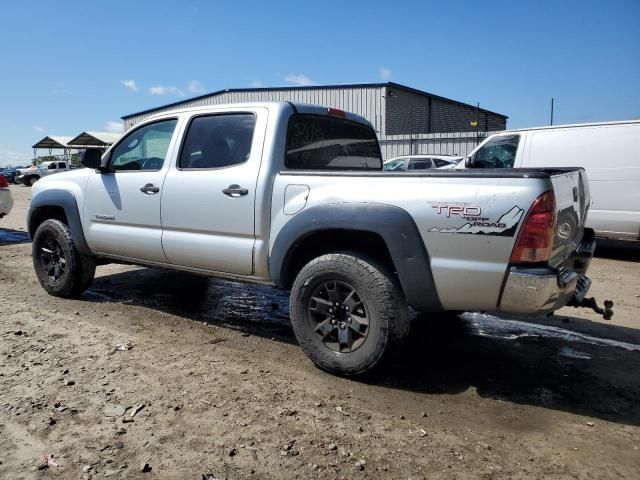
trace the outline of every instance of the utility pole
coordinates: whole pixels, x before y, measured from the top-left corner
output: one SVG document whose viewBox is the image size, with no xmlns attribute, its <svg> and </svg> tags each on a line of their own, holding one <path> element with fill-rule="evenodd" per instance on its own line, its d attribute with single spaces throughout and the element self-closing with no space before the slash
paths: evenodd
<svg viewBox="0 0 640 480">
<path fill-rule="evenodd" d="M 554 99 L 552 96 L 551 101 L 550 119 L 550 125 L 553 125 L 554 115 Z"/>
</svg>

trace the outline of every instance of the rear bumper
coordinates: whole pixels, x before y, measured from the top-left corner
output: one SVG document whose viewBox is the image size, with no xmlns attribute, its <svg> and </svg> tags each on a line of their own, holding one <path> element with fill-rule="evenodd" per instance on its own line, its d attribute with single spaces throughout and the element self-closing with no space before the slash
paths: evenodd
<svg viewBox="0 0 640 480">
<path fill-rule="evenodd" d="M 558 268 L 546 267 L 511 267 L 507 275 L 500 302 L 499 308 L 500 312 L 527 315 L 545 315 L 565 306 L 575 298 L 578 303 L 586 296 L 592 282 L 585 274 L 595 250 L 595 239 L 593 230 L 586 228 L 582 242 L 570 257 Z"/>
</svg>

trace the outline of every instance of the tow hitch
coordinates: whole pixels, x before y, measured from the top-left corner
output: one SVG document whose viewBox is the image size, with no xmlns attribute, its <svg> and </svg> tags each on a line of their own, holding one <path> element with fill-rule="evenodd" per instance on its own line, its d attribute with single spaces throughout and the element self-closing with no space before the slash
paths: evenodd
<svg viewBox="0 0 640 480">
<path fill-rule="evenodd" d="M 574 301 L 571 305 L 577 308 L 582 307 L 591 308 L 595 312 L 603 316 L 603 320 L 611 320 L 614 313 L 613 310 L 613 301 L 609 300 L 604 300 L 604 308 L 599 307 L 595 298 L 596 297 L 590 297 L 588 298 L 583 298 L 580 302 Z"/>
<path fill-rule="evenodd" d="M 613 308 L 614 302 L 610 300 L 604 300 L 604 308 L 599 307 L 595 298 L 593 297 L 585 298 L 588 291 L 591 285 L 591 280 L 583 274 L 578 280 L 575 294 L 571 301 L 568 305 L 577 308 L 585 307 L 586 308 L 590 308 L 595 312 L 603 316 L 603 320 L 611 320 L 614 313 Z"/>
</svg>

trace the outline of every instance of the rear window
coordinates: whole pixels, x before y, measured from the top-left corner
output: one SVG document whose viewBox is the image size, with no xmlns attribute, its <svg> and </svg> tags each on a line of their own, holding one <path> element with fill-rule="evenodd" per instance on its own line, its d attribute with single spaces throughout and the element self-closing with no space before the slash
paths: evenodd
<svg viewBox="0 0 640 480">
<path fill-rule="evenodd" d="M 316 169 L 341 170 L 382 170 L 382 159 L 376 135 L 371 127 L 345 119 L 319 115 L 297 114 L 290 118 L 288 129 L 285 162 L 286 168 L 311 170 Z"/>
</svg>

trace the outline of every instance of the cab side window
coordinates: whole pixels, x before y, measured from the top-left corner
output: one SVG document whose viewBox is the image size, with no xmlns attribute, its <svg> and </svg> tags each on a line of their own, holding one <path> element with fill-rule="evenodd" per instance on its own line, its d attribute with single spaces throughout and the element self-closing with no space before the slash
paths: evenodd
<svg viewBox="0 0 640 480">
<path fill-rule="evenodd" d="M 519 142 L 519 135 L 501 135 L 490 140 L 474 154 L 473 163 L 473 168 L 513 168 L 515 160 L 517 149 Z"/>
<path fill-rule="evenodd" d="M 446 166 L 450 164 L 451 163 L 441 159 L 433 159 L 434 164 L 435 162 L 435 167 L 439 168 L 440 167 Z"/>
<path fill-rule="evenodd" d="M 432 165 L 431 159 L 425 158 L 412 158 L 409 163 L 408 170 L 422 170 L 429 169 L 433 166 Z"/>
<path fill-rule="evenodd" d="M 256 120 L 255 114 L 250 113 L 222 114 L 196 117 L 190 123 L 181 152 L 179 162 L 179 169 L 209 169 L 227 167 L 244 163 L 249 159 Z"/>
<path fill-rule="evenodd" d="M 165 161 L 169 145 L 177 123 L 177 119 L 170 119 L 150 124 L 140 128 L 127 135 L 115 148 L 111 155 L 110 166 L 113 171 L 121 171 L 160 170 Z"/>
</svg>

